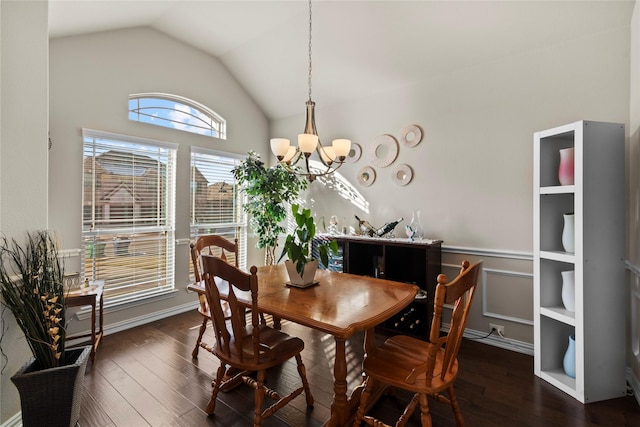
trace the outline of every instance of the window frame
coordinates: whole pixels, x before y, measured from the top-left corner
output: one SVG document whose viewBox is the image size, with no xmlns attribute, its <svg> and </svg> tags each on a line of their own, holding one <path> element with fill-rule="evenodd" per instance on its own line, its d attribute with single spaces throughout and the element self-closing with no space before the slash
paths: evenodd
<svg viewBox="0 0 640 427">
<path fill-rule="evenodd" d="M 83 278 L 91 280 L 108 280 L 111 273 L 112 293 L 118 288 L 126 288 L 129 292 L 109 296 L 109 284 L 105 282 L 105 307 L 130 303 L 175 292 L 176 284 L 175 272 L 176 250 L 176 181 L 178 144 L 162 141 L 89 129 L 82 129 L 83 145 L 82 214 L 81 236 L 82 240 L 82 252 L 81 269 Z M 146 167 L 166 159 L 166 172 L 165 179 L 159 178 L 164 174 L 158 174 L 150 180 L 146 179 L 134 184 L 146 183 L 152 187 L 151 192 L 144 192 L 156 198 L 155 217 L 146 217 L 143 209 L 138 210 L 139 217 L 135 216 L 136 211 L 135 206 L 124 211 L 133 213 L 130 224 L 114 225 L 115 221 L 111 222 L 109 217 L 97 218 L 98 205 L 96 199 L 100 193 L 101 178 L 97 178 L 96 153 L 101 144 L 104 150 L 101 154 L 120 148 L 122 153 L 131 154 L 134 162 L 139 158 L 148 158 L 152 161 Z M 128 267 L 133 263 L 139 269 L 149 266 L 148 262 L 155 266 L 157 286 L 149 285 L 154 282 L 153 276 L 134 274 L 136 281 L 131 283 L 116 279 L 118 273 L 123 274 L 117 269 Z M 116 268 L 109 270 L 105 265 L 124 254 L 131 255 L 127 250 L 132 247 L 158 248 L 158 252 L 144 258 L 135 252 L 128 263 L 118 262 Z M 87 218 L 87 197 L 91 197 L 89 211 L 91 218 Z M 133 172 L 136 164 L 128 165 L 126 159 L 123 163 L 125 169 L 130 167 Z M 103 251 L 107 245 L 111 245 L 107 256 Z M 90 156 L 85 155 L 87 149 L 93 152 Z M 136 195 L 132 194 L 130 199 L 137 200 Z M 117 167 L 117 162 L 113 161 L 112 166 Z M 124 179 L 117 186 L 124 185 Z M 141 154 L 149 148 L 149 153 Z M 136 290 L 136 286 L 140 286 L 142 290 Z M 129 236 L 122 240 L 121 235 Z M 87 195 L 86 186 L 90 188 Z M 88 172 L 86 165 L 89 160 Z M 98 220 L 103 223 L 98 226 Z"/>
<path fill-rule="evenodd" d="M 208 107 L 196 101 L 177 95 L 162 93 L 138 93 L 129 95 L 128 108 L 128 115 L 130 120 L 173 129 L 223 140 L 227 140 L 226 125 L 226 120 L 220 115 Z M 140 111 L 151 108 L 162 110 L 174 111 L 178 112 L 182 116 L 189 116 L 201 122 L 199 125 L 183 120 L 174 120 L 164 117 L 159 117 L 157 123 L 150 120 L 155 116 L 152 114 L 146 114 Z M 169 109 L 163 106 L 149 107 L 140 107 L 140 100 L 154 100 L 152 99 L 174 102 L 190 109 L 188 113 L 178 109 Z M 137 107 L 132 110 L 131 106 L 132 101 L 137 101 Z M 194 128 L 205 130 L 206 132 L 193 131 Z M 141 116 L 149 119 L 147 120 L 140 120 Z M 196 115 L 190 111 L 195 110 Z M 188 129 L 182 128 L 180 126 L 188 127 Z M 203 116 L 208 120 L 203 120 Z M 174 122 L 174 126 L 169 124 Z"/>
<path fill-rule="evenodd" d="M 206 163 L 205 158 L 209 156 L 220 158 L 236 166 L 244 160 L 244 156 L 238 154 L 200 147 L 192 145 L 190 155 L 190 178 L 189 182 L 190 198 L 189 202 L 190 206 L 189 215 L 190 239 L 192 243 L 202 236 L 212 234 L 218 234 L 232 241 L 237 238 L 238 240 L 239 260 L 239 268 L 246 269 L 247 261 L 247 238 L 248 228 L 246 215 L 243 208 L 245 197 L 234 178 L 231 184 L 234 188 L 234 215 L 237 221 L 221 222 L 207 222 L 199 223 L 195 221 L 196 209 L 196 192 L 193 191 L 198 187 L 195 176 L 196 160 L 200 156 L 199 161 Z M 193 267 L 190 262 L 189 270 L 190 280 L 194 280 L 193 271 Z M 222 229 L 222 231 L 214 231 L 217 229 Z"/>
</svg>

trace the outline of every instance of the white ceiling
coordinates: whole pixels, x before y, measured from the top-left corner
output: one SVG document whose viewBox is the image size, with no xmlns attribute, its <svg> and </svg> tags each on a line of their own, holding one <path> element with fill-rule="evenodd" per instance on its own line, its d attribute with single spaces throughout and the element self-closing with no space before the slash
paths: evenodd
<svg viewBox="0 0 640 427">
<path fill-rule="evenodd" d="M 385 1 L 361 0 L 357 1 L 315 0 L 312 5 L 313 17 L 312 43 L 313 75 L 312 82 L 313 98 L 319 106 L 337 104 L 427 79 L 462 68 L 600 32 L 630 24 L 634 1 L 479 1 L 409 1 L 393 0 Z M 302 113 L 308 96 L 308 3 L 303 0 L 276 1 L 152 0 L 49 0 L 49 29 L 51 38 L 139 26 L 148 26 L 218 57 L 251 95 L 269 118 L 276 119 Z"/>
</svg>

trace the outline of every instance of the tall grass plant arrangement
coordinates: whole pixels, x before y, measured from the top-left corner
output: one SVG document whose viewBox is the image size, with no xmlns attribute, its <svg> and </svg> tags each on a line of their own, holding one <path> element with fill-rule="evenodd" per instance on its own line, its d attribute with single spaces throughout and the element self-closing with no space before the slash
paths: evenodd
<svg viewBox="0 0 640 427">
<path fill-rule="evenodd" d="M 0 238 L 0 293 L 3 299 L 2 303 L 9 308 L 26 338 L 39 369 L 58 367 L 65 364 L 65 309 L 64 268 L 58 257 L 57 245 L 52 235 L 47 231 L 28 232 L 26 242 L 22 245 L 14 239 Z"/>
</svg>

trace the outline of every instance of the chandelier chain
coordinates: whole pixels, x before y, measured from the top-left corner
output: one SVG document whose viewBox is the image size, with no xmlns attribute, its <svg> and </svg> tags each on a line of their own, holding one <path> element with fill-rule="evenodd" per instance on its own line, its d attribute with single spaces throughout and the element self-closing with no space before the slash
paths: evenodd
<svg viewBox="0 0 640 427">
<path fill-rule="evenodd" d="M 309 31 L 308 54 L 308 80 L 309 102 L 312 98 L 312 40 L 312 9 L 311 0 L 309 0 Z"/>
</svg>

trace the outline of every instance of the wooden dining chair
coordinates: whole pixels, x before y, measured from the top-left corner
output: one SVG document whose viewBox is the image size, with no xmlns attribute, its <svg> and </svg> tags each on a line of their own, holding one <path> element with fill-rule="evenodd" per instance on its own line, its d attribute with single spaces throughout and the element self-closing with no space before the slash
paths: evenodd
<svg viewBox="0 0 640 427">
<path fill-rule="evenodd" d="M 200 236 L 195 243 L 190 244 L 191 252 L 191 258 L 196 282 L 200 282 L 202 278 L 201 254 L 217 256 L 236 267 L 239 265 L 238 246 L 237 238 L 232 242 L 222 236 L 216 235 Z M 192 357 L 197 359 L 200 347 L 212 353 L 212 346 L 202 341 L 207 325 L 210 320 L 208 304 L 205 295 L 199 293 L 199 304 L 198 311 L 202 318 L 202 322 L 199 331 L 195 346 L 192 352 Z"/>
<path fill-rule="evenodd" d="M 206 409 L 207 414 L 212 415 L 215 409 L 217 397 L 229 368 L 240 372 L 235 376 L 242 376 L 242 381 L 254 388 L 255 411 L 254 416 L 254 426 L 260 426 L 262 420 L 270 416 L 304 391 L 307 405 L 311 407 L 314 402 L 306 376 L 306 371 L 301 356 L 305 343 L 299 338 L 294 337 L 260 322 L 258 308 L 258 288 L 257 267 L 251 267 L 250 274 L 244 272 L 216 257 L 203 255 L 202 259 L 205 282 L 206 293 L 216 337 L 216 342 L 213 347 L 213 352 L 220 360 L 221 364 L 217 371 L 211 398 Z M 277 392 L 266 387 L 265 383 L 266 369 L 282 364 L 293 357 L 296 359 L 298 372 L 303 384 L 285 396 L 280 396 Z M 251 298 L 251 322 L 246 321 L 244 306 L 239 303 L 237 293 Z M 231 313 L 230 322 L 226 318 L 221 303 L 221 294 L 225 294 Z M 263 411 L 262 407 L 265 396 L 276 401 Z M 256 372 L 255 380 L 241 371 Z"/>
<path fill-rule="evenodd" d="M 428 396 L 451 405 L 457 427 L 465 425 L 454 392 L 453 385 L 459 369 L 457 358 L 467 318 L 478 280 L 481 261 L 470 265 L 468 261 L 464 261 L 458 276 L 450 282 L 444 274 L 438 275 L 435 295 L 433 320 L 428 342 L 402 335 L 389 338 L 381 345 L 366 355 L 363 364 L 366 379 L 354 423 L 356 427 L 363 421 L 369 426 L 382 427 L 388 425 L 371 416 L 364 415 L 374 387 L 389 387 L 403 389 L 415 393 L 395 425 L 397 427 L 404 427 L 412 414 L 419 405 L 422 427 L 432 427 L 431 415 L 429 411 Z M 441 334 L 442 311 L 445 304 L 453 305 L 449 331 L 446 335 Z M 449 395 L 444 397 L 443 390 Z"/>
</svg>

